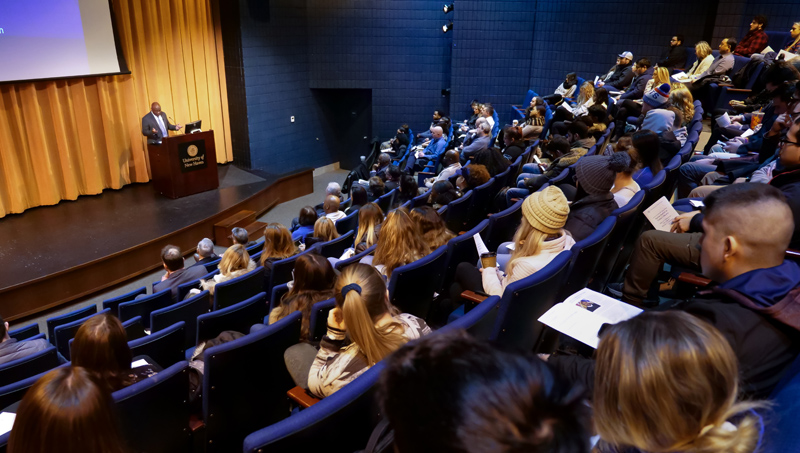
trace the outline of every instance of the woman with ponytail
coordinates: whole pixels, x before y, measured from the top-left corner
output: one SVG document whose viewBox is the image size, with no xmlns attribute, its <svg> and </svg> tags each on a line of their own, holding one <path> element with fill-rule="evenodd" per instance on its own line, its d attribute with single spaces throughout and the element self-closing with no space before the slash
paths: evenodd
<svg viewBox="0 0 800 453">
<path fill-rule="evenodd" d="M 661 312 L 648 311 L 621 323 L 606 326 L 601 331 L 595 368 L 594 412 L 595 428 L 602 439 L 596 449 L 599 453 L 671 452 L 690 453 L 750 453 L 758 451 L 763 431 L 762 418 L 752 409 L 759 405 L 737 401 L 739 372 L 737 359 L 729 343 L 717 329 L 696 317 L 682 311 L 673 310 Z"/>
<path fill-rule="evenodd" d="M 308 376 L 308 385 L 310 392 L 319 397 L 329 396 L 409 341 L 431 332 L 425 321 L 412 315 L 399 313 L 389 302 L 384 279 L 373 267 L 360 263 L 349 266 L 343 270 L 334 287 L 336 306 L 329 314 L 327 334 L 322 340 Z M 351 340 L 348 345 L 347 336 Z"/>
</svg>

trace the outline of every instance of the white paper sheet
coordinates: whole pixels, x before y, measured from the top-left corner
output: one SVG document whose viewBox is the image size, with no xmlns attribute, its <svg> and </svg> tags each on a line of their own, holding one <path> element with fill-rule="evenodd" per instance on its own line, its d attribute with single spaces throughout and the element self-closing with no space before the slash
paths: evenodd
<svg viewBox="0 0 800 453">
<path fill-rule="evenodd" d="M 145 359 L 142 359 L 132 362 L 131 367 L 132 369 L 137 367 L 149 365 L 149 364 Z"/>
<path fill-rule="evenodd" d="M 674 220 L 678 215 L 677 211 L 672 206 L 666 198 L 663 195 L 659 200 L 645 210 L 644 213 L 646 217 L 650 222 L 654 228 L 660 231 L 670 231 Z"/>
<path fill-rule="evenodd" d="M 797 54 L 790 53 L 784 50 L 781 50 L 778 54 L 777 58 L 779 59 L 782 54 L 784 58 L 784 61 L 789 61 L 799 57 L 798 56 Z"/>
<path fill-rule="evenodd" d="M 774 50 L 769 46 L 767 46 L 761 53 L 762 55 L 766 55 L 767 53 L 774 52 Z"/>
<path fill-rule="evenodd" d="M 703 207 L 704 205 L 703 201 L 697 200 L 689 200 L 690 204 L 694 207 Z"/>
<path fill-rule="evenodd" d="M 12 430 L 16 415 L 15 413 L 5 412 L 0 412 L 0 436 Z"/>
<path fill-rule="evenodd" d="M 716 121 L 717 121 L 718 126 L 723 127 L 723 128 L 728 126 L 731 124 L 731 120 L 729 115 L 726 111 L 723 115 L 718 117 Z"/>
<path fill-rule="evenodd" d="M 479 258 L 482 254 L 490 252 L 489 251 L 482 239 L 482 238 L 479 233 L 473 236 L 478 254 Z"/>
</svg>

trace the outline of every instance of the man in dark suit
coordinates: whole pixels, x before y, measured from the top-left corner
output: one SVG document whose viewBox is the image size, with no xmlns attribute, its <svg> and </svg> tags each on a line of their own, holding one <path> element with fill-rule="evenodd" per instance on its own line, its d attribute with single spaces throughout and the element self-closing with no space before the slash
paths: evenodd
<svg viewBox="0 0 800 453">
<path fill-rule="evenodd" d="M 157 102 L 151 103 L 151 111 L 142 118 L 142 134 L 148 138 L 148 144 L 161 144 L 161 139 L 168 136 L 168 131 L 172 130 L 176 131 L 182 128 L 181 124 L 173 125 L 169 123 L 167 115 L 161 111 L 161 105 Z"/>
<path fill-rule="evenodd" d="M 172 245 L 168 245 L 162 249 L 161 258 L 166 272 L 161 282 L 155 285 L 153 289 L 154 293 L 167 289 L 171 289 L 173 299 L 177 298 L 179 285 L 199 279 L 207 274 L 206 270 L 204 266 L 184 267 L 184 260 L 180 250 L 177 246 Z"/>
</svg>

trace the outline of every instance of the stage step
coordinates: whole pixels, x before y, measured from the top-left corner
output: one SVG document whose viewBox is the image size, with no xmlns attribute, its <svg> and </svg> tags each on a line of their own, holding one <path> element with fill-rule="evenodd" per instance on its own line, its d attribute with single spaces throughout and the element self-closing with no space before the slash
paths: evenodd
<svg viewBox="0 0 800 453">
<path fill-rule="evenodd" d="M 253 241 L 263 236 L 263 230 L 267 223 L 256 221 L 256 215 L 255 211 L 243 210 L 214 225 L 214 239 L 216 245 L 228 247 L 234 244 L 231 237 L 233 228 L 241 227 L 248 230 L 249 240 Z"/>
</svg>

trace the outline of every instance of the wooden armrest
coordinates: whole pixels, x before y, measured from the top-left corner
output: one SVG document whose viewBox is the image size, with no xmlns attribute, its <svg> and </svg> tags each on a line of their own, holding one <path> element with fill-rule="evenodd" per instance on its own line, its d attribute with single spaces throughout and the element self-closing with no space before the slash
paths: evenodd
<svg viewBox="0 0 800 453">
<path fill-rule="evenodd" d="M 466 300 L 478 304 L 488 298 L 488 296 L 483 295 L 476 293 L 472 291 L 466 290 L 461 293 L 461 297 Z"/>
<path fill-rule="evenodd" d="M 190 429 L 193 433 L 205 427 L 204 422 L 204 421 L 200 419 L 197 415 L 192 414 L 191 416 L 190 414 L 189 425 Z"/>
<path fill-rule="evenodd" d="M 512 204 L 517 202 L 521 199 L 519 198 L 513 198 L 510 200 L 512 203 Z"/>
<path fill-rule="evenodd" d="M 682 272 L 678 277 L 678 281 L 690 284 L 697 286 L 702 287 L 708 286 L 711 282 L 711 280 L 697 275 L 685 272 Z"/>
<path fill-rule="evenodd" d="M 746 93 L 750 93 L 753 91 L 749 89 L 744 89 L 729 87 L 727 91 L 729 92 Z M 725 85 L 723 86 L 727 86 L 729 85 Z"/>
<path fill-rule="evenodd" d="M 733 84 L 721 83 L 717 83 L 718 86 L 723 87 L 734 87 L 734 85 Z"/>
<path fill-rule="evenodd" d="M 287 391 L 287 396 L 298 404 L 304 408 L 308 408 L 322 400 L 308 393 L 308 391 L 299 386 L 297 386 Z"/>
</svg>

